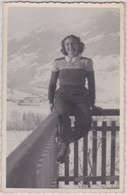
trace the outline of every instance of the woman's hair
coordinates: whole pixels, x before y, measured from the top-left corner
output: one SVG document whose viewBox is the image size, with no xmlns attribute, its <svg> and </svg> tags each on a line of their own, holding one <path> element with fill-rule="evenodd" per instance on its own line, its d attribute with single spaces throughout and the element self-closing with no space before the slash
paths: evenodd
<svg viewBox="0 0 127 195">
<path fill-rule="evenodd" d="M 78 54 L 80 54 L 84 51 L 85 47 L 85 44 L 82 42 L 81 41 L 79 37 L 72 35 L 68 35 L 70 36 L 66 36 L 61 42 L 61 47 L 62 47 L 61 51 L 64 55 L 68 55 L 68 54 L 65 48 L 65 42 L 68 38 L 72 38 L 76 40 L 79 46 Z"/>
</svg>

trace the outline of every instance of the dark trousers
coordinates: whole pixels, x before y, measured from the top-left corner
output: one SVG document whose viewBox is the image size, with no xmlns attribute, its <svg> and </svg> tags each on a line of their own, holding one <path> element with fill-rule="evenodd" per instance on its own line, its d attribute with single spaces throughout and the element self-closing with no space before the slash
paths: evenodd
<svg viewBox="0 0 127 195">
<path fill-rule="evenodd" d="M 77 140 L 86 135 L 90 129 L 91 125 L 91 115 L 89 99 L 88 93 L 78 90 L 78 93 L 76 90 L 66 89 L 61 88 L 56 92 L 55 99 L 55 108 L 56 110 L 59 114 L 60 121 L 62 124 L 63 130 L 62 139 L 64 142 L 68 142 L 68 140 L 72 137 L 76 140 Z M 75 124 L 74 131 L 72 131 L 71 125 L 71 121 L 69 116 L 75 116 L 76 122 L 75 120 Z"/>
</svg>

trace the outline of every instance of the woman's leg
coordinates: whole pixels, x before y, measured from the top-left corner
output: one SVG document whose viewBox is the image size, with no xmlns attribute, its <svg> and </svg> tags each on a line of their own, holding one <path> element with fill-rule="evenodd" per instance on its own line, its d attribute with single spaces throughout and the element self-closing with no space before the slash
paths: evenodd
<svg viewBox="0 0 127 195">
<path fill-rule="evenodd" d="M 59 114 L 59 118 L 62 125 L 62 141 L 66 143 L 68 142 L 69 138 L 70 136 L 71 138 L 71 132 L 72 134 L 71 127 L 71 121 L 69 117 L 69 115 L 71 107 L 70 103 L 69 103 L 65 100 L 62 98 L 58 98 L 60 97 L 56 98 L 55 104 L 55 108 L 56 110 Z"/>
<path fill-rule="evenodd" d="M 69 117 L 70 109 L 70 104 L 61 97 L 57 97 L 55 103 L 55 108 L 56 110 L 59 114 L 59 118 L 62 125 L 61 140 L 60 144 L 58 146 L 57 160 L 56 161 L 60 163 L 64 163 L 65 161 L 65 156 L 69 149 L 69 143 L 71 135 L 71 121 Z"/>
<path fill-rule="evenodd" d="M 90 129 L 92 120 L 91 117 L 91 113 L 89 105 L 86 103 L 79 103 L 76 105 L 75 112 L 75 116 L 76 120 L 75 125 L 75 139 L 81 139 L 79 138 L 83 137 L 88 134 L 88 132 Z"/>
</svg>

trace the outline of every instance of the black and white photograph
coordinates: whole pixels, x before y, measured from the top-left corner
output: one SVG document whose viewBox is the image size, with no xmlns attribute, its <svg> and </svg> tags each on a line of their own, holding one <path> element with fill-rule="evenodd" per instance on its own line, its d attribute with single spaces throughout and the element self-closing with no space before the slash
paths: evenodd
<svg viewBox="0 0 127 195">
<path fill-rule="evenodd" d="M 4 192 L 36 192 L 75 192 L 80 193 L 91 192 L 102 193 L 106 192 L 117 193 L 123 191 L 124 179 L 124 3 L 34 3 L 6 3 L 3 4 L 3 17 L 4 21 L 3 30 L 3 99 L 4 103 L 3 112 L 2 137 L 2 187 Z"/>
</svg>

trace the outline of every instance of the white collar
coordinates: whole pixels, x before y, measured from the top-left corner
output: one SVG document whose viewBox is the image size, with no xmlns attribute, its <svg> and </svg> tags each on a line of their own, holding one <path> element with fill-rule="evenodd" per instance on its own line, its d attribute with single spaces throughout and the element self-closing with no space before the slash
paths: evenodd
<svg viewBox="0 0 127 195">
<path fill-rule="evenodd" d="M 68 62 L 75 62 L 75 61 L 80 59 L 81 57 L 81 55 L 78 55 L 78 56 L 71 58 L 68 57 L 70 56 L 65 56 L 65 60 Z"/>
</svg>

